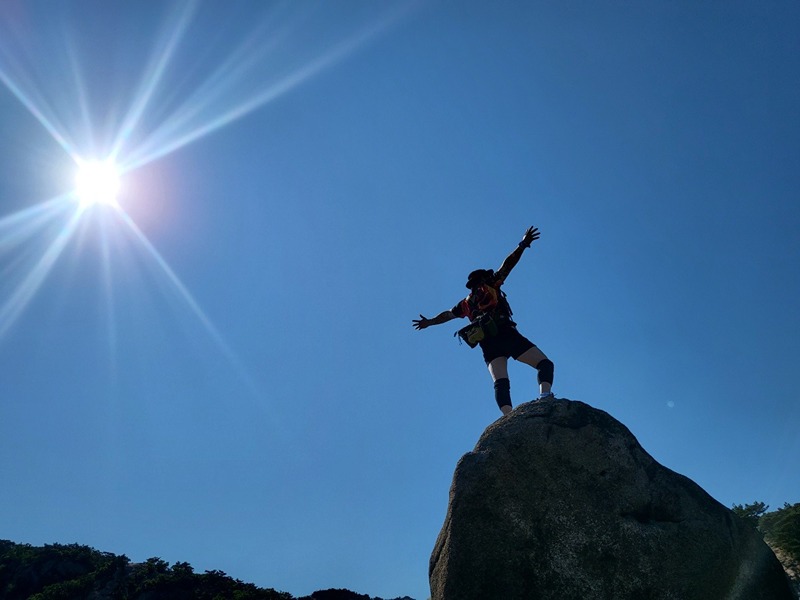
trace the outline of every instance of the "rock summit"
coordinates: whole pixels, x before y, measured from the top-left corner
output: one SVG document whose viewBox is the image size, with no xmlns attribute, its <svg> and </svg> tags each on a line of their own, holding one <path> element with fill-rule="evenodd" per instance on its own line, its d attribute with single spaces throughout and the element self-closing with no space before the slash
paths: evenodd
<svg viewBox="0 0 800 600">
<path fill-rule="evenodd" d="M 473 450 L 461 458 L 454 473 L 446 518 L 430 559 L 431 600 L 759 600 L 795 600 L 781 565 L 756 530 L 710 496 L 693 481 L 655 462 L 624 425 L 606 413 L 582 402 L 558 399 L 526 403 L 488 427 Z"/>
</svg>

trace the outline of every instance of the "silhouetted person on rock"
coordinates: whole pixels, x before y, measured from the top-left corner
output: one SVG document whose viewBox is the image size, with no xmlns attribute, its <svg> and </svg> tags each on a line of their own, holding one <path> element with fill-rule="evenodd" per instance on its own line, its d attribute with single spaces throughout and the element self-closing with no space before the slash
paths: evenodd
<svg viewBox="0 0 800 600">
<path fill-rule="evenodd" d="M 471 324 L 457 332 L 459 336 L 471 346 L 480 345 L 487 366 L 494 383 L 495 397 L 498 405 L 504 416 L 512 411 L 507 363 L 509 357 L 538 369 L 539 399 L 553 397 L 551 390 L 555 366 L 536 345 L 519 333 L 512 318 L 512 313 L 504 292 L 500 289 L 511 271 L 518 263 L 523 253 L 540 235 L 537 228 L 532 227 L 527 230 L 518 246 L 503 262 L 498 271 L 479 269 L 470 273 L 466 285 L 470 292 L 468 296 L 449 310 L 442 312 L 431 320 L 420 314 L 420 319 L 411 321 L 417 330 L 444 323 L 456 318 L 467 317 Z"/>
</svg>

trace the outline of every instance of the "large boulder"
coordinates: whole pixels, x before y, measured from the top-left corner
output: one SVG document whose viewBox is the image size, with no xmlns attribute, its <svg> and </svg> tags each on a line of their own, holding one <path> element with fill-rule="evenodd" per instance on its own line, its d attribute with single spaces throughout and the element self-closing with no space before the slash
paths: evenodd
<svg viewBox="0 0 800 600">
<path fill-rule="evenodd" d="M 447 515 L 430 560 L 431 600 L 795 600 L 781 565 L 753 527 L 745 523 L 689 479 L 660 465 L 646 452 L 626 427 L 604 412 L 577 401 L 555 400 L 525 403 L 487 428 L 474 450 L 460 459 L 453 478 Z"/>
</svg>

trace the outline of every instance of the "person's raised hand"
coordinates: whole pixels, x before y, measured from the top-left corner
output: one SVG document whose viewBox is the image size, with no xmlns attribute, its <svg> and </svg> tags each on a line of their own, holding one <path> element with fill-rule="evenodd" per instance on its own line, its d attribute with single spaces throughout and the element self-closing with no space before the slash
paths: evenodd
<svg viewBox="0 0 800 600">
<path fill-rule="evenodd" d="M 531 246 L 532 242 L 540 238 L 540 234 L 538 228 L 530 227 L 525 233 L 522 240 L 521 245 L 527 248 Z"/>
<path fill-rule="evenodd" d="M 429 322 L 430 320 L 425 317 L 420 313 L 420 319 L 416 319 L 412 320 L 412 324 L 415 329 L 420 330 L 424 329 L 429 326 Z"/>
</svg>

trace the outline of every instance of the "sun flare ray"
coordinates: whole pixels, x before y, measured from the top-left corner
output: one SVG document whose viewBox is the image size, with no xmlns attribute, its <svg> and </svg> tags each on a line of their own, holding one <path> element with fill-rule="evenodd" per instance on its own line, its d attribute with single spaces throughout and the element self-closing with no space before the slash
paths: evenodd
<svg viewBox="0 0 800 600">
<path fill-rule="evenodd" d="M 4 336 L 19 317 L 39 289 L 73 235 L 80 220 L 80 216 L 77 212 L 72 215 L 68 221 L 45 250 L 38 261 L 32 269 L 0 308 L 0 339 Z"/>
<path fill-rule="evenodd" d="M 175 19 L 177 24 L 166 27 L 168 34 L 165 41 L 159 44 L 142 79 L 141 88 L 134 100 L 119 130 L 110 153 L 110 158 L 115 161 L 132 134 L 137 128 L 143 115 L 150 103 L 188 27 L 197 5 L 194 1 L 186 4 L 182 12 Z"/>
<path fill-rule="evenodd" d="M 236 372 L 254 395 L 254 397 L 261 397 L 261 392 L 251 376 L 247 371 L 241 361 L 230 347 L 217 328 L 203 310 L 188 289 L 158 251 L 130 217 L 123 211 L 119 211 L 121 219 L 133 234 L 135 238 L 154 261 L 178 295 L 188 307 L 201 324 L 210 338 L 214 342 Z"/>
<path fill-rule="evenodd" d="M 0 81 L 17 99 L 42 126 L 61 147 L 67 154 L 74 157 L 77 154 L 73 143 L 69 141 L 67 137 L 54 122 L 55 118 L 48 118 L 44 113 L 43 109 L 38 106 L 14 81 L 11 77 L 0 68 Z"/>
<path fill-rule="evenodd" d="M 7 250 L 22 243 L 43 229 L 55 219 L 64 209 L 69 195 L 66 194 L 34 205 L 6 216 L 0 219 L 0 252 Z"/>
<path fill-rule="evenodd" d="M 110 246 L 107 230 L 104 227 L 101 231 L 101 250 L 100 254 L 103 283 L 103 299 L 105 307 L 106 325 L 108 334 L 107 341 L 107 354 L 112 381 L 116 380 L 118 372 L 117 352 L 118 344 L 117 326 L 116 313 L 114 301 L 114 290 L 112 272 L 113 274 Z"/>
<path fill-rule="evenodd" d="M 87 87 L 83 77 L 83 72 L 72 40 L 68 40 L 65 51 L 66 57 L 69 63 L 69 70 L 73 78 L 73 88 L 77 96 L 77 103 L 80 116 L 83 139 L 92 140 L 92 122 L 87 92 Z"/>
<path fill-rule="evenodd" d="M 250 71 L 250 66 L 259 62 L 266 55 L 269 45 L 259 48 L 257 53 L 242 54 L 241 62 L 228 60 L 209 77 L 182 106 L 149 135 L 148 139 L 130 153 L 123 162 L 125 171 L 135 169 L 174 152 L 254 112 L 343 60 L 380 34 L 398 19 L 400 13 L 396 12 L 385 16 L 354 35 L 340 42 L 326 52 L 273 83 L 253 93 L 247 98 L 222 109 L 198 123 L 196 117 L 207 113 L 217 97 L 236 98 L 235 87 Z M 238 56 L 240 51 L 234 50 L 230 56 Z M 251 42 L 246 40 L 241 47 Z M 213 80 L 216 85 L 209 85 Z"/>
</svg>

